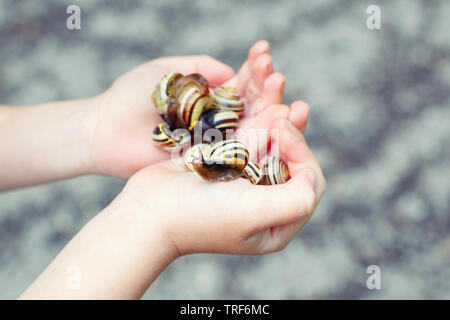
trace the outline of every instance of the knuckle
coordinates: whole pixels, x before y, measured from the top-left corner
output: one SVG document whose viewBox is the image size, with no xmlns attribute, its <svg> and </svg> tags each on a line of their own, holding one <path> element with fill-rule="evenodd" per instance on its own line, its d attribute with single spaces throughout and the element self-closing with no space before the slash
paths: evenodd
<svg viewBox="0 0 450 320">
<path fill-rule="evenodd" d="M 304 191 L 303 198 L 303 215 L 307 216 L 311 216 L 315 209 L 316 201 L 316 197 L 315 192 L 311 189 L 309 188 Z"/>
</svg>

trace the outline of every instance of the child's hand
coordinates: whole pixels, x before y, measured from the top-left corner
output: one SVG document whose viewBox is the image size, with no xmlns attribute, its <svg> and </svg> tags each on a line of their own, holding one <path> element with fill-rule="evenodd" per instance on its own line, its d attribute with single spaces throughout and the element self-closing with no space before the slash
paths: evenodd
<svg viewBox="0 0 450 320">
<path fill-rule="evenodd" d="M 98 97 L 99 104 L 95 129 L 91 147 L 92 171 L 97 173 L 127 178 L 144 167 L 169 158 L 169 153 L 158 148 L 152 141 L 152 132 L 155 126 L 162 121 L 157 109 L 152 104 L 150 97 L 154 88 L 163 75 L 169 72 L 178 72 L 184 74 L 199 73 L 206 77 L 209 82 L 221 85 L 228 81 L 226 85 L 237 86 L 245 99 L 247 107 L 245 119 L 241 122 L 243 124 L 270 105 L 282 103 L 285 78 L 281 73 L 272 73 L 272 60 L 269 54 L 269 44 L 265 41 L 259 41 L 249 50 L 249 57 L 236 76 L 230 67 L 208 56 L 169 57 L 157 59 L 140 66 L 117 79 L 110 89 Z M 302 108 L 301 116 L 290 120 L 299 128 L 303 128 L 306 121 L 308 108 Z M 289 110 L 287 106 L 279 106 L 284 109 L 285 118 L 289 118 Z"/>
<path fill-rule="evenodd" d="M 288 165 L 292 178 L 286 184 L 271 186 L 252 185 L 248 180 L 238 179 L 231 182 L 213 183 L 204 181 L 194 173 L 188 172 L 181 165 L 166 161 L 145 168 L 131 178 L 120 195 L 113 203 L 112 207 L 121 207 L 121 211 L 127 215 L 138 211 L 138 218 L 133 216 L 132 220 L 136 220 L 141 229 L 155 230 L 155 225 L 160 226 L 169 242 L 180 255 L 197 252 L 210 252 L 244 254 L 260 254 L 279 250 L 285 247 L 296 233 L 307 221 L 315 209 L 325 189 L 325 181 L 319 165 L 306 143 L 302 134 L 285 119 L 278 119 L 273 126 L 279 130 L 279 139 L 280 153 Z M 271 117 L 270 111 L 260 117 L 261 122 L 266 117 Z"/>
<path fill-rule="evenodd" d="M 273 105 L 247 122 L 258 128 L 278 129 L 279 136 L 277 140 L 282 157 L 288 165 L 292 177 L 286 184 L 271 186 L 255 186 L 245 179 L 219 183 L 206 182 L 194 173 L 185 171 L 182 165 L 164 161 L 141 170 L 130 179 L 121 193 L 110 205 L 97 215 L 75 236 L 31 286 L 21 295 L 22 299 L 138 299 L 169 263 L 181 255 L 197 252 L 209 252 L 247 254 L 260 254 L 279 250 L 286 246 L 296 233 L 307 221 L 315 209 L 325 189 L 325 181 L 318 163 L 306 143 L 301 133 L 284 117 L 287 106 Z M 76 267 L 81 276 L 80 290 L 74 290 L 67 285 L 67 269 Z M 244 125 L 241 131 L 248 130 Z M 281 117 L 274 121 L 274 117 Z"/>
</svg>

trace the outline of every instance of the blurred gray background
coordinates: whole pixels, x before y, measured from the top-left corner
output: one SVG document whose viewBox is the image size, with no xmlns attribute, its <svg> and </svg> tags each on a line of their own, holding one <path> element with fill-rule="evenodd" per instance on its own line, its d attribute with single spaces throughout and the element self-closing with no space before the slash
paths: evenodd
<svg viewBox="0 0 450 320">
<path fill-rule="evenodd" d="M 143 298 L 242 299 L 340 298 L 353 299 L 403 298 L 450 298 L 450 99 L 450 1 L 440 1 L 296 1 L 30 1 L 0 0 L 0 104 L 23 105 L 55 100 L 87 97 L 102 92 L 121 74 L 146 61 L 160 56 L 205 53 L 220 59 L 237 69 L 246 58 L 248 49 L 256 40 L 267 39 L 271 43 L 275 69 L 287 76 L 285 103 L 301 98 L 311 104 L 311 114 L 306 136 L 323 169 L 328 181 L 327 192 L 313 218 L 284 251 L 264 256 L 193 255 L 180 258 L 167 268 Z M 124 181 L 107 177 L 88 176 L 0 194 L 0 298 L 15 298 L 24 290 L 86 222 L 110 202 L 124 185 Z M 81 30 L 66 30 L 66 7 L 75 3 L 81 7 Z M 366 286 L 366 267 L 373 264 L 381 266 L 381 290 L 369 290 Z M 381 7 L 381 30 L 368 30 L 366 9 L 371 3 Z"/>
</svg>

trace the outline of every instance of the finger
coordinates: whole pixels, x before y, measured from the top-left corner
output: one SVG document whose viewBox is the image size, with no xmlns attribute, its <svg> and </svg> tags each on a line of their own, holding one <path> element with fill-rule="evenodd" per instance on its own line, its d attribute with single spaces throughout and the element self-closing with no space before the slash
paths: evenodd
<svg viewBox="0 0 450 320">
<path fill-rule="evenodd" d="M 288 118 L 291 123 L 298 129 L 303 133 L 305 131 L 309 115 L 310 109 L 309 105 L 305 102 L 299 100 L 292 103 L 290 109 L 289 117 Z"/>
<path fill-rule="evenodd" d="M 243 210 L 240 210 L 240 217 L 246 227 L 244 236 L 249 238 L 257 233 L 271 228 L 275 226 L 280 226 L 297 222 L 302 221 L 306 222 L 314 211 L 316 200 L 313 187 L 307 175 L 303 173 L 300 173 L 284 184 L 269 186 L 252 185 L 247 181 L 243 181 L 246 185 L 236 189 L 245 201 L 245 206 Z"/>
<path fill-rule="evenodd" d="M 198 73 L 205 77 L 209 82 L 220 85 L 229 80 L 234 76 L 234 72 L 232 68 L 222 62 L 207 55 L 194 55 L 192 56 L 179 56 L 156 59 L 157 63 L 166 67 L 171 71 L 181 73 L 185 75 L 192 73 Z"/>
<path fill-rule="evenodd" d="M 255 64 L 259 57 L 263 55 L 267 55 L 270 56 L 269 51 L 270 53 L 270 47 L 269 43 L 265 40 L 261 40 L 257 42 L 250 48 L 248 55 L 248 60 L 247 58 L 248 63 L 248 67 L 251 73 L 252 70 Z"/>
<path fill-rule="evenodd" d="M 254 64 L 251 68 L 251 77 L 249 81 L 244 95 L 246 103 L 249 105 L 253 104 L 256 99 L 260 94 L 263 88 L 263 85 L 268 76 L 273 73 L 273 65 L 271 56 L 268 54 L 261 54 L 256 60 Z"/>
<path fill-rule="evenodd" d="M 276 72 L 268 76 L 264 83 L 260 96 L 250 107 L 248 113 L 250 117 L 256 116 L 258 114 L 264 111 L 268 107 L 274 104 L 281 104 L 283 99 L 285 82 L 285 77 L 282 73 Z"/>
<path fill-rule="evenodd" d="M 324 192 L 326 183 L 319 165 L 304 139 L 302 134 L 287 120 L 283 119 L 276 120 L 274 128 L 279 129 L 279 142 L 280 152 L 286 161 L 292 178 L 287 183 L 273 186 L 258 186 L 241 184 L 237 186 L 239 194 L 244 194 L 247 201 L 247 212 L 243 215 L 248 217 L 249 221 L 253 225 L 253 229 L 249 232 L 249 236 L 253 235 L 260 231 L 275 226 L 279 226 L 306 220 L 311 216 Z"/>
<path fill-rule="evenodd" d="M 294 127 L 290 121 L 282 119 L 275 120 L 274 128 L 279 134 L 278 138 L 279 140 L 277 144 L 280 149 L 279 151 L 283 158 L 287 163 L 290 173 L 293 178 L 297 175 L 302 174 L 306 174 L 314 186 L 318 201 L 322 196 L 326 186 L 326 182 L 319 164 L 314 155 L 308 146 L 304 137 L 298 129 Z"/>
<path fill-rule="evenodd" d="M 305 225 L 309 218 L 305 217 L 305 218 L 301 219 L 297 222 L 292 223 L 284 225 L 274 227 L 269 229 L 270 231 L 270 237 L 267 241 L 267 244 L 265 245 L 270 252 L 277 251 L 281 250 L 287 246 L 294 237 L 299 230 Z"/>
<path fill-rule="evenodd" d="M 257 42 L 251 47 L 249 51 L 247 60 L 243 64 L 240 69 L 237 75 L 224 84 L 226 86 L 231 86 L 239 88 L 242 97 L 245 93 L 246 88 L 251 77 L 251 69 L 255 61 L 258 56 L 265 53 L 269 53 L 270 49 L 270 46 L 268 42 L 263 40 Z"/>
<path fill-rule="evenodd" d="M 271 105 L 263 112 L 254 117 L 244 119 L 241 123 L 239 128 L 236 132 L 236 138 L 244 143 L 249 148 L 250 157 L 252 161 L 257 161 L 266 154 L 269 147 L 269 143 L 271 139 L 270 130 L 273 126 L 275 121 L 280 118 L 287 119 L 289 115 L 289 107 L 286 105 Z"/>
</svg>

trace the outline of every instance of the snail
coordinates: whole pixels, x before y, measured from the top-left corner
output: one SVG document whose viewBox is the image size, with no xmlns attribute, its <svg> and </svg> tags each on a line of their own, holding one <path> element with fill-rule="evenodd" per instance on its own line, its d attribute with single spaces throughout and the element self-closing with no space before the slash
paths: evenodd
<svg viewBox="0 0 450 320">
<path fill-rule="evenodd" d="M 192 74 L 185 76 L 178 73 L 170 73 L 163 76 L 156 86 L 151 97 L 152 101 L 159 111 L 166 125 L 164 126 L 162 122 L 154 129 L 153 140 L 164 149 L 170 151 L 178 144 L 187 143 L 187 139 L 183 137 L 173 137 L 172 132 L 177 129 L 185 129 L 192 133 L 197 126 L 200 126 L 202 133 L 211 128 L 218 129 L 224 137 L 227 130 L 235 130 L 238 125 L 239 115 L 243 109 L 243 104 L 242 100 L 237 93 L 237 89 L 230 87 L 223 88 L 219 87 L 211 94 L 209 88 L 211 86 L 216 86 L 207 82 L 205 78 L 199 74 Z"/>
<path fill-rule="evenodd" d="M 269 185 L 285 183 L 290 177 L 288 169 L 285 163 L 277 157 L 269 157 L 264 165 L 262 169 L 255 163 L 249 160 L 249 154 L 248 150 L 243 144 L 236 140 L 223 140 L 211 146 L 206 144 L 199 144 L 188 149 L 184 155 L 184 160 L 185 168 L 189 171 L 195 172 L 204 179 L 210 181 L 228 181 L 243 177 L 249 179 L 251 183 Z"/>
<path fill-rule="evenodd" d="M 209 129 L 218 129 L 220 135 L 224 138 L 228 130 L 235 130 L 244 111 L 244 103 L 235 87 L 222 87 L 210 84 L 206 79 L 199 74 L 192 74 L 185 76 L 179 73 L 170 73 L 163 76 L 156 86 L 151 97 L 152 101 L 157 108 L 164 121 L 157 125 L 153 131 L 152 140 L 166 151 L 178 150 L 192 141 L 191 134 L 200 126 L 202 135 Z M 227 181 L 242 177 L 247 178 L 252 184 L 263 184 L 267 185 L 285 183 L 290 177 L 286 164 L 277 157 L 268 157 L 263 167 L 249 160 L 249 152 L 245 145 L 236 140 L 221 140 L 212 145 L 202 143 L 189 148 L 184 154 L 184 163 L 187 170 L 195 172 L 208 181 Z M 209 86 L 218 87 L 211 93 Z"/>
<path fill-rule="evenodd" d="M 212 94 L 213 103 L 224 110 L 234 111 L 240 118 L 243 114 L 244 110 L 244 103 L 238 93 L 237 89 L 233 87 L 218 87 Z"/>
<path fill-rule="evenodd" d="M 162 122 L 156 126 L 153 132 L 152 139 L 162 148 L 167 151 L 172 151 L 182 147 L 191 141 L 191 138 L 189 133 L 185 131 L 181 130 L 181 133 L 171 131 L 166 123 Z"/>
<path fill-rule="evenodd" d="M 162 115 L 166 114 L 169 102 L 169 87 L 171 87 L 174 81 L 180 77 L 182 77 L 182 75 L 178 73 L 169 73 L 164 75 L 155 88 L 152 93 L 151 99 L 154 104 L 158 109 L 160 114 Z"/>
<path fill-rule="evenodd" d="M 263 172 L 263 177 L 259 184 L 269 185 L 280 184 L 287 182 L 290 178 L 289 170 L 287 166 L 280 158 L 275 156 L 272 156 L 267 158 L 262 170 Z"/>
</svg>

